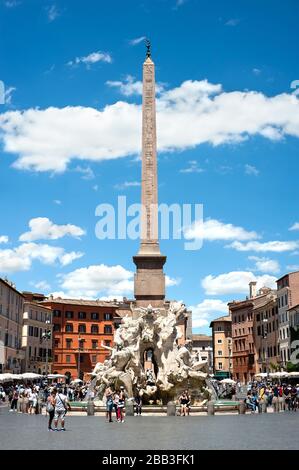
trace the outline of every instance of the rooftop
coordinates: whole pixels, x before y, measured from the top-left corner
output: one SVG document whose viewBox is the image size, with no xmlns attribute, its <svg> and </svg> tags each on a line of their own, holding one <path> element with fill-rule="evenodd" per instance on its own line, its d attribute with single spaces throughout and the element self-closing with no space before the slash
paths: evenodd
<svg viewBox="0 0 299 470">
<path fill-rule="evenodd" d="M 210 326 L 210 328 L 212 324 L 216 322 L 223 322 L 221 321 L 227 322 L 231 322 L 231 316 L 229 315 L 224 315 L 226 316 L 222 316 L 211 321 Z"/>
<path fill-rule="evenodd" d="M 192 340 L 195 341 L 212 341 L 212 336 L 201 334 L 193 334 L 192 336 Z"/>
<path fill-rule="evenodd" d="M 42 304 L 57 304 L 85 306 L 102 307 L 117 307 L 119 306 L 117 301 L 107 301 L 97 300 L 75 299 L 68 299 L 57 297 L 59 298 L 50 298 L 50 297 L 46 300 L 39 303 Z"/>
</svg>

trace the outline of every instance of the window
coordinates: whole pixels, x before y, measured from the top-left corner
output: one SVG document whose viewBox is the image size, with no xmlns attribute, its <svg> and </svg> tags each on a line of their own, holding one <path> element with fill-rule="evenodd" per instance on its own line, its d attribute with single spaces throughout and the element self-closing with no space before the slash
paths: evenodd
<svg viewBox="0 0 299 470">
<path fill-rule="evenodd" d="M 217 331 L 223 331 L 222 327 L 220 326 L 218 326 L 217 329 Z"/>
<path fill-rule="evenodd" d="M 218 369 L 221 370 L 222 370 L 223 366 L 222 362 L 219 362 L 218 365 Z"/>
<path fill-rule="evenodd" d="M 69 349 L 72 347 L 72 339 L 66 339 L 66 348 Z"/>
<path fill-rule="evenodd" d="M 98 341 L 96 340 L 92 340 L 92 349 L 97 349 L 98 347 Z"/>
<path fill-rule="evenodd" d="M 53 312 L 53 316 L 56 317 L 61 317 L 61 311 L 59 310 L 54 310 Z"/>
<path fill-rule="evenodd" d="M 98 320 L 99 318 L 99 314 L 95 312 L 92 312 L 91 315 L 91 319 L 94 320 Z"/>
<path fill-rule="evenodd" d="M 78 331 L 80 333 L 86 333 L 86 325 L 84 324 L 79 324 Z"/>
<path fill-rule="evenodd" d="M 80 339 L 78 343 L 79 343 L 79 349 L 84 349 L 84 340 L 82 339 Z"/>
<path fill-rule="evenodd" d="M 71 356 L 70 355 L 66 355 L 66 362 L 69 363 L 71 362 Z"/>
<path fill-rule="evenodd" d="M 73 332 L 73 325 L 71 324 L 66 324 L 65 329 L 65 331 L 69 333 L 72 332 Z"/>
<path fill-rule="evenodd" d="M 92 355 L 92 363 L 96 363 L 97 361 L 97 356 L 96 355 Z"/>
<path fill-rule="evenodd" d="M 84 356 L 82 353 L 80 356 L 80 363 L 83 363 L 84 361 Z"/>
<path fill-rule="evenodd" d="M 104 313 L 104 320 L 111 320 L 112 318 L 112 317 L 111 313 Z"/>
<path fill-rule="evenodd" d="M 55 347 L 58 347 L 59 345 L 59 339 L 55 339 Z"/>
<path fill-rule="evenodd" d="M 99 330 L 98 329 L 98 325 L 91 325 L 91 333 L 94 334 L 98 334 Z"/>
<path fill-rule="evenodd" d="M 54 332 L 60 332 L 61 329 L 59 324 L 54 324 Z"/>
<path fill-rule="evenodd" d="M 78 318 L 81 319 L 86 319 L 86 313 L 84 312 L 79 312 L 78 314 Z"/>
<path fill-rule="evenodd" d="M 222 339 L 218 339 L 217 342 L 217 344 L 222 344 Z"/>
<path fill-rule="evenodd" d="M 222 350 L 218 350 L 218 356 L 222 356 Z"/>
<path fill-rule="evenodd" d="M 70 319 L 74 318 L 73 317 L 73 312 L 71 311 L 66 311 L 65 314 L 65 318 Z"/>
<path fill-rule="evenodd" d="M 58 362 L 58 355 L 55 355 L 54 358 L 55 362 Z"/>
<path fill-rule="evenodd" d="M 112 334 L 112 326 L 110 325 L 105 325 L 104 328 L 104 334 Z"/>
<path fill-rule="evenodd" d="M 109 340 L 105 340 L 104 343 L 105 345 L 110 347 L 111 345 L 111 341 Z"/>
<path fill-rule="evenodd" d="M 260 319 L 260 314 L 257 314 L 256 318 L 256 322 L 257 320 L 259 323 Z"/>
</svg>

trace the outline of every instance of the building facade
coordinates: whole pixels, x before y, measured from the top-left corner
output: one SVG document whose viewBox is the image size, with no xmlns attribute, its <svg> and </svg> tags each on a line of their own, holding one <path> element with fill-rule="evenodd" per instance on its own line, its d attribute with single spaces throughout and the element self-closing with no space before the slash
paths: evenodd
<svg viewBox="0 0 299 470">
<path fill-rule="evenodd" d="M 53 312 L 53 364 L 52 369 L 53 373 L 57 373 L 65 375 L 71 379 L 78 378 L 90 379 L 90 374 L 98 362 L 103 362 L 110 354 L 110 350 L 104 347 L 112 347 L 114 338 L 114 319 L 118 305 L 116 302 L 95 301 L 91 300 L 55 299 L 49 298 L 41 304 L 50 307 Z"/>
<path fill-rule="evenodd" d="M 26 372 L 32 372 L 46 375 L 52 372 L 52 344 L 53 336 L 52 332 L 53 328 L 52 323 L 52 310 L 48 307 L 42 306 L 40 303 L 24 301 L 23 321 L 22 334 L 22 348 L 25 354 L 23 362 L 23 370 Z"/>
<path fill-rule="evenodd" d="M 275 291 L 272 291 L 264 298 L 263 302 L 253 308 L 253 326 L 254 336 L 255 358 L 255 368 L 258 373 L 267 373 L 277 371 L 280 367 L 279 336 L 279 325 L 277 299 L 277 295 Z"/>
<path fill-rule="evenodd" d="M 210 328 L 212 328 L 213 357 L 213 369 L 214 377 L 218 379 L 228 378 L 232 376 L 233 371 L 232 352 L 232 324 L 231 315 L 220 317 L 214 320 L 210 324 Z"/>
<path fill-rule="evenodd" d="M 260 354 L 262 354 L 263 347 L 266 348 L 266 342 L 257 339 L 256 334 L 261 326 L 261 312 L 264 312 L 265 305 L 277 295 L 269 288 L 265 287 L 256 292 L 256 282 L 249 283 L 249 297 L 244 300 L 232 302 L 228 303 L 232 318 L 233 361 L 234 379 L 243 383 L 246 383 L 253 380 L 256 373 L 260 372 L 260 361 L 263 361 L 262 356 L 259 358 L 259 349 L 261 349 Z M 266 352 L 264 355 L 264 364 L 268 361 Z M 255 312 L 260 315 L 255 321 Z M 258 347 L 258 353 L 256 349 L 256 344 Z M 267 339 L 263 336 L 263 340 Z"/>
<path fill-rule="evenodd" d="M 192 352 L 197 353 L 202 360 L 207 361 L 209 373 L 213 373 L 213 337 L 211 336 L 199 334 L 193 334 L 192 337 Z"/>
<path fill-rule="evenodd" d="M 22 373 L 22 361 L 24 357 L 24 354 L 21 348 L 22 330 L 22 318 L 24 297 L 20 292 L 16 290 L 14 284 L 5 279 L 0 278 L 0 373 L 10 372 L 11 373 Z"/>
<path fill-rule="evenodd" d="M 277 280 L 277 298 L 278 306 L 279 328 L 279 343 L 281 364 L 282 368 L 286 368 L 287 364 L 290 360 L 291 350 L 289 309 L 298 304 L 299 304 L 299 271 L 291 273 L 289 273 Z"/>
</svg>

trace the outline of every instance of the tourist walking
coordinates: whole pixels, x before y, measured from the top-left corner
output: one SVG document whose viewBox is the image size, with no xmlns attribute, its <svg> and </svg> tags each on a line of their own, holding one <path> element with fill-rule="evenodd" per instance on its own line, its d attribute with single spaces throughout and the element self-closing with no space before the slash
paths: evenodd
<svg viewBox="0 0 299 470">
<path fill-rule="evenodd" d="M 57 391 L 57 389 L 53 389 L 56 393 L 55 398 L 55 406 L 54 419 L 54 423 L 55 431 L 58 431 L 58 424 L 60 420 L 61 422 L 61 431 L 65 431 L 65 416 L 68 409 L 70 409 L 70 406 L 68 402 L 67 397 L 61 392 L 63 391 Z"/>
<path fill-rule="evenodd" d="M 47 398 L 46 411 L 48 412 L 49 416 L 48 427 L 48 431 L 54 431 L 52 428 L 52 422 L 54 418 L 55 410 L 55 406 L 56 390 L 53 390 Z"/>
<path fill-rule="evenodd" d="M 125 401 L 126 397 L 124 388 L 122 385 L 120 388 L 119 398 L 118 409 L 118 416 L 119 422 L 124 423 L 125 407 Z"/>
<path fill-rule="evenodd" d="M 106 407 L 106 421 L 109 422 L 113 422 L 112 418 L 113 404 L 113 394 L 112 390 L 110 386 L 108 386 L 105 391 Z"/>
<path fill-rule="evenodd" d="M 118 391 L 115 391 L 114 395 L 113 393 L 113 405 L 115 412 L 117 421 L 119 422 L 119 395 Z"/>
<path fill-rule="evenodd" d="M 37 401 L 38 397 L 36 392 L 34 388 L 33 390 L 29 395 L 29 408 L 28 413 L 30 414 L 34 414 L 36 413 Z"/>
<path fill-rule="evenodd" d="M 18 389 L 19 388 L 15 387 L 12 393 L 11 402 L 11 406 L 10 411 L 17 411 L 17 405 L 19 396 Z"/>
</svg>

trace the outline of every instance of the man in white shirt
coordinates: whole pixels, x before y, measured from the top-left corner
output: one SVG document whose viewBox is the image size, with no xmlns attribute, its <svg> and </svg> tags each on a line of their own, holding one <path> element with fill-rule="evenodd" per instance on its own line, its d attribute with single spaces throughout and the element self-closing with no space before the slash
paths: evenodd
<svg viewBox="0 0 299 470">
<path fill-rule="evenodd" d="M 67 409 L 70 409 L 70 406 L 66 396 L 60 391 L 58 391 L 55 398 L 55 405 L 54 426 L 54 430 L 58 432 L 58 427 L 57 429 L 59 418 L 61 421 L 61 430 L 65 432 L 65 425 L 64 427 L 65 421 L 65 416 Z"/>
</svg>

